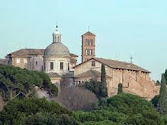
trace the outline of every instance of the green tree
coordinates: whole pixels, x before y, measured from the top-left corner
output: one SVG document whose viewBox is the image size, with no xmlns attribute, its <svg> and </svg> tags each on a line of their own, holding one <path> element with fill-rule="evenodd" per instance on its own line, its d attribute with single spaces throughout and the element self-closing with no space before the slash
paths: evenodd
<svg viewBox="0 0 167 125">
<path fill-rule="evenodd" d="M 42 72 L 32 71 L 30 71 L 26 69 L 22 69 L 17 67 L 0 65 L 0 93 L 4 100 L 6 101 L 11 100 L 15 98 L 20 96 L 25 97 L 30 97 L 34 95 L 35 89 L 34 90 L 35 86 L 37 86 L 45 90 L 52 96 L 56 96 L 58 92 L 58 88 L 54 85 L 52 84 L 48 75 Z"/>
<path fill-rule="evenodd" d="M 160 96 L 159 95 L 155 95 L 154 98 L 152 98 L 151 102 L 154 106 L 155 107 L 157 108 Z"/>
<path fill-rule="evenodd" d="M 101 66 L 101 81 L 102 83 L 106 83 L 106 76 L 105 65 L 103 63 Z"/>
<path fill-rule="evenodd" d="M 119 94 L 115 96 L 105 99 L 99 101 L 96 107 L 96 110 L 95 110 L 88 112 L 80 112 L 82 111 L 77 112 L 73 112 L 73 115 L 75 119 L 85 124 L 86 125 L 93 125 L 100 124 L 98 125 L 105 123 L 106 120 L 108 124 L 125 125 L 163 125 L 162 120 L 159 113 L 156 110 L 152 104 L 146 100 L 138 96 L 124 93 L 123 94 Z"/>
<path fill-rule="evenodd" d="M 119 83 L 118 86 L 118 94 L 124 93 L 123 92 L 123 90 L 122 83 Z"/>
<path fill-rule="evenodd" d="M 105 66 L 103 63 L 101 66 L 101 79 L 100 92 L 100 96 L 103 97 L 107 97 L 108 95 L 106 81 L 106 75 Z"/>
<path fill-rule="evenodd" d="M 23 121 L 26 121 L 27 123 L 32 122 L 28 119 L 32 119 L 33 122 L 38 121 L 39 125 L 40 124 L 40 120 L 43 121 L 44 121 L 47 119 L 47 114 L 50 116 L 55 114 L 58 116 L 63 115 L 61 114 L 66 114 L 70 116 L 71 116 L 72 113 L 66 109 L 60 106 L 58 103 L 54 102 L 50 102 L 45 99 L 25 98 L 23 99 L 15 99 L 8 102 L 8 103 L 0 113 L 0 122 L 1 120 L 2 124 L 9 125 L 22 125 Z M 27 119 L 25 118 L 30 117 Z M 44 117 L 45 115 L 46 117 Z"/>
<path fill-rule="evenodd" d="M 160 81 L 158 79 L 156 82 L 156 85 L 161 85 Z"/>
<path fill-rule="evenodd" d="M 167 69 L 166 68 L 164 75 L 167 82 Z"/>
<path fill-rule="evenodd" d="M 159 104 L 158 102 L 159 106 L 159 110 L 161 114 L 167 114 L 167 95 L 166 82 L 165 76 L 166 75 L 162 74 L 161 86 L 160 91 Z"/>
<path fill-rule="evenodd" d="M 68 115 L 69 114 L 62 114 L 58 116 L 56 113 L 52 114 L 53 113 L 46 113 L 40 112 L 34 115 L 32 115 L 28 117 L 22 121 L 22 125 L 80 125 L 79 122 L 76 121 L 73 117 Z"/>
</svg>

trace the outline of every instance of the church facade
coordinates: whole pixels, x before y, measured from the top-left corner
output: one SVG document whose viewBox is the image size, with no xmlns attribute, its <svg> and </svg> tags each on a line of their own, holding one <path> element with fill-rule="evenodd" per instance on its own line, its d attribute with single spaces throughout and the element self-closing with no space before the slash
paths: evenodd
<svg viewBox="0 0 167 125">
<path fill-rule="evenodd" d="M 95 37 L 97 36 L 89 31 L 82 35 L 82 45 L 81 47 L 82 59 L 80 64 L 77 64 L 77 55 L 70 52 L 67 46 L 62 43 L 60 30 L 59 32 L 57 25 L 55 30 L 52 35 L 53 39 L 51 44 L 45 49 L 22 49 L 11 53 L 6 56 L 7 65 L 11 65 L 32 70 L 42 71 L 48 74 L 53 84 L 57 83 L 61 84 L 62 79 L 65 77 L 69 79 L 75 85 L 82 84 L 86 81 L 93 79 L 100 81 L 101 73 L 101 65 L 104 64 L 106 69 L 107 86 L 108 90 L 108 95 L 111 96 L 117 94 L 118 84 L 122 82 L 124 92 L 138 95 L 145 98 L 150 99 L 159 93 L 159 87 L 153 82 L 149 76 L 150 72 L 132 63 L 123 62 L 109 59 L 99 58 L 96 57 L 96 47 Z"/>
<path fill-rule="evenodd" d="M 108 96 L 112 96 L 117 94 L 118 88 L 118 84 L 122 82 L 123 87 L 123 91 L 129 93 L 138 95 L 147 99 L 151 99 L 152 98 L 159 93 L 160 86 L 157 86 L 151 79 L 149 75 L 150 73 L 149 71 L 138 66 L 132 63 L 123 62 L 115 60 L 101 58 L 97 58 L 96 56 L 95 47 L 96 46 L 95 37 L 96 35 L 90 32 L 88 32 L 82 35 L 82 62 L 74 67 L 74 75 L 75 79 L 74 83 L 77 84 L 81 84 L 92 79 L 99 81 L 100 81 L 101 77 L 101 65 L 103 64 L 105 65 L 106 73 L 106 79 L 108 91 Z"/>
</svg>

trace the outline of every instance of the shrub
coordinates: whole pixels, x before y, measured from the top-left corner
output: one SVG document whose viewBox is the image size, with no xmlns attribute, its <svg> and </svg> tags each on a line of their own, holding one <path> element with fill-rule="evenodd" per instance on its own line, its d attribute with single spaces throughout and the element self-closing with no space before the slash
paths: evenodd
<svg viewBox="0 0 167 125">
<path fill-rule="evenodd" d="M 21 95 L 26 96 L 24 97 L 29 97 L 34 95 L 34 87 L 37 86 L 45 90 L 51 95 L 56 96 L 58 92 L 58 90 L 56 86 L 52 85 L 52 84 L 48 75 L 42 72 L 35 71 L 31 71 L 24 69 L 23 69 L 16 67 L 10 66 L 6 66 L 0 65 L 0 93 L 4 100 L 7 101 L 15 98 Z"/>
<path fill-rule="evenodd" d="M 21 123 L 19 122 L 23 120 L 27 117 L 31 115 L 35 115 L 39 117 L 41 115 L 36 115 L 37 114 L 38 112 L 54 114 L 58 115 L 65 114 L 71 115 L 71 112 L 66 109 L 62 107 L 58 104 L 54 102 L 48 102 L 47 100 L 43 99 L 32 99 L 34 98 L 29 99 L 25 98 L 26 99 L 15 99 L 9 102 L 0 113 L 0 121 L 4 124 L 12 124 L 16 125 Z"/>
</svg>

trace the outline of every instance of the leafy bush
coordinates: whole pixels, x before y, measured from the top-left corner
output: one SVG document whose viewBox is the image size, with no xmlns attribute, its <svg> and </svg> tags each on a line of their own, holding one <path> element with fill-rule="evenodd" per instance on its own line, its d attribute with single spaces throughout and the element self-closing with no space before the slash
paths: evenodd
<svg viewBox="0 0 167 125">
<path fill-rule="evenodd" d="M 25 70 L 27 69 L 22 69 L 17 67 L 0 65 L 0 93 L 3 98 L 7 101 L 8 100 L 10 100 L 20 95 L 27 96 L 25 97 L 32 96 L 34 93 L 34 87 L 37 86 L 47 91 L 48 91 L 49 94 L 52 95 L 56 96 L 58 92 L 58 88 L 52 84 L 48 75 L 42 72 L 33 71 Z"/>
<path fill-rule="evenodd" d="M 62 114 L 58 116 L 57 114 L 46 113 L 42 113 L 40 112 L 34 115 L 32 115 L 28 117 L 22 121 L 22 125 L 80 125 L 80 123 L 76 121 L 73 117 L 66 114 Z"/>
<path fill-rule="evenodd" d="M 85 88 L 86 88 L 94 93 L 99 99 L 108 97 L 107 85 L 105 84 L 107 84 L 106 81 L 106 75 L 105 66 L 103 63 L 101 66 L 101 82 L 96 81 L 95 79 L 85 82 Z"/>
<path fill-rule="evenodd" d="M 96 110 L 89 112 L 75 112 L 73 113 L 73 117 L 77 120 L 81 122 L 84 122 L 84 124 L 96 124 L 108 122 L 105 124 L 121 124 L 119 125 L 125 124 L 129 125 L 133 124 L 138 125 L 162 125 L 162 120 L 159 113 L 155 110 L 153 105 L 149 102 L 141 97 L 129 94 L 119 94 L 115 96 L 107 99 L 100 100 L 97 105 L 96 108 Z"/>
<path fill-rule="evenodd" d="M 73 113 L 73 117 L 80 122 L 98 122 L 102 121 L 109 120 L 116 123 L 121 123 L 125 121 L 127 117 L 125 114 L 116 112 L 113 112 L 105 110 L 93 110 L 95 111 L 87 112 L 75 112 Z"/>
<path fill-rule="evenodd" d="M 103 102 L 104 101 L 99 101 L 98 105 L 97 106 L 98 109 L 108 110 L 116 112 L 121 112 L 125 114 L 131 115 L 133 114 L 142 113 L 146 111 L 152 112 L 150 111 L 155 111 L 155 110 L 152 104 L 144 99 L 138 96 L 133 95 L 129 94 L 119 94 L 115 96 L 107 99 L 107 101 Z"/>
<path fill-rule="evenodd" d="M 89 81 L 85 82 L 85 83 L 84 87 L 92 92 L 100 99 L 107 96 L 107 95 L 103 93 L 107 93 L 107 89 L 106 91 L 105 86 L 102 82 L 99 82 L 94 80 L 90 80 L 92 81 L 87 82 Z M 102 92 L 102 90 L 105 90 L 105 92 Z"/>
<path fill-rule="evenodd" d="M 158 95 L 154 96 L 154 97 L 151 101 L 151 103 L 155 106 L 153 107 L 157 107 L 158 106 L 159 98 L 161 96 Z"/>
<path fill-rule="evenodd" d="M 26 99 L 15 99 L 9 102 L 0 113 L 0 120 L 3 124 L 7 124 L 12 125 L 10 124 L 16 125 L 20 124 L 21 121 L 25 121 L 23 120 L 27 118 L 26 117 L 33 115 L 35 116 L 34 119 L 34 121 L 36 117 L 40 119 L 41 114 L 36 114 L 40 112 L 43 113 L 49 113 L 50 115 L 55 114 L 58 116 L 62 114 L 66 114 L 70 116 L 71 114 L 71 112 L 66 109 L 62 107 L 58 104 L 54 102 L 48 102 L 47 100 L 43 99 L 30 99 L 24 98 Z"/>
</svg>

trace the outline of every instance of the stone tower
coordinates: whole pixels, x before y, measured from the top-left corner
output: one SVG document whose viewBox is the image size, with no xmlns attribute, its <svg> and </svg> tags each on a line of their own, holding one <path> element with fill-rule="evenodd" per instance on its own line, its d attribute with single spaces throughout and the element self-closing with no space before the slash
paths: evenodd
<svg viewBox="0 0 167 125">
<path fill-rule="evenodd" d="M 82 62 L 83 62 L 91 58 L 95 57 L 95 37 L 96 35 L 92 33 L 90 31 L 86 32 L 86 33 L 82 35 Z"/>
</svg>

